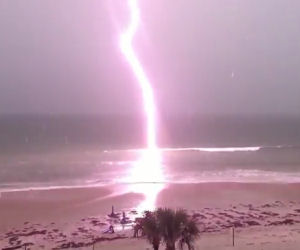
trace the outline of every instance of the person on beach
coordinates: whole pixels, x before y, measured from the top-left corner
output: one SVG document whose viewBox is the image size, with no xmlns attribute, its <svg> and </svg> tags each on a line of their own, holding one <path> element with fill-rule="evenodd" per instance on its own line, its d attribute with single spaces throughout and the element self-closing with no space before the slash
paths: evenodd
<svg viewBox="0 0 300 250">
<path fill-rule="evenodd" d="M 110 214 L 108 216 L 112 218 L 118 218 L 118 214 L 114 213 L 114 206 L 112 206 L 112 210 Z"/>
<path fill-rule="evenodd" d="M 107 233 L 113 234 L 115 232 L 114 229 L 113 225 L 110 225 L 108 229 L 102 233 L 108 234 Z"/>
<path fill-rule="evenodd" d="M 141 236 L 143 236 L 144 235 L 142 226 L 138 223 L 137 224 L 133 226 L 134 235 L 133 236 L 134 238 L 138 238 L 139 236 L 139 232 L 141 232 Z"/>
<path fill-rule="evenodd" d="M 114 232 L 114 227 L 111 225 L 110 224 L 109 231 L 112 235 Z"/>
<path fill-rule="evenodd" d="M 123 211 L 122 215 L 121 224 L 126 224 L 127 220 L 125 212 Z"/>
</svg>

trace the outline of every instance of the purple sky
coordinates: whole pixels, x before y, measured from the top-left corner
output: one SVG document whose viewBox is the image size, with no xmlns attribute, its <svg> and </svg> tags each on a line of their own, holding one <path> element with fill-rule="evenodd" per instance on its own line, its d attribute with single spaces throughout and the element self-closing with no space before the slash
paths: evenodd
<svg viewBox="0 0 300 250">
<path fill-rule="evenodd" d="M 160 110 L 170 113 L 191 113 L 248 114 L 254 113 L 273 114 L 300 114 L 300 2 L 296 0 L 156 0 L 140 0 L 141 12 L 143 23 L 136 37 L 135 46 L 155 89 L 156 98 Z M 134 113 L 142 110 L 140 90 L 127 63 L 119 50 L 118 36 L 128 23 L 129 16 L 126 0 L 0 0 L 0 113 Z"/>
</svg>

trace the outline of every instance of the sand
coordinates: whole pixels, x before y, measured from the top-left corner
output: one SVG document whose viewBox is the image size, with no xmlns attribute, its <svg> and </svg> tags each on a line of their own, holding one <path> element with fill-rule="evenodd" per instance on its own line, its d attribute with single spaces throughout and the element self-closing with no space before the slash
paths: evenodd
<svg viewBox="0 0 300 250">
<path fill-rule="evenodd" d="M 97 242 L 94 249 L 151 249 L 150 245 L 143 239 L 132 239 L 131 224 L 123 229 L 117 219 L 115 223 L 116 234 L 103 234 L 111 222 L 106 215 L 110 213 L 111 205 L 115 206 L 117 212 L 125 211 L 128 216 L 133 219 L 136 215 L 134 210 L 143 201 L 143 195 L 134 193 L 122 193 L 123 186 L 108 186 L 106 187 L 80 188 L 14 192 L 2 193 L 0 200 L 0 248 L 17 247 L 29 243 L 33 244 L 29 249 L 67 249 L 92 249 L 93 242 Z M 299 249 L 300 241 L 300 184 L 216 183 L 204 183 L 202 184 L 173 184 L 165 188 L 157 197 L 157 205 L 162 207 L 183 208 L 198 220 L 201 232 L 201 237 L 196 244 L 198 249 L 232 249 L 231 236 L 232 225 L 236 227 L 236 249 Z"/>
<path fill-rule="evenodd" d="M 264 228 L 255 227 L 250 229 L 241 229 L 236 231 L 235 245 L 233 248 L 231 230 L 228 229 L 221 233 L 206 233 L 201 235 L 200 239 L 197 240 L 195 244 L 195 250 L 226 250 L 230 249 L 247 250 L 299 250 L 300 242 L 300 231 L 299 227 L 289 226 L 269 227 L 267 233 Z M 128 239 L 126 240 L 118 240 L 110 242 L 103 242 L 95 245 L 95 249 L 116 250 L 114 249 L 131 250 L 141 250 L 152 249 L 149 243 L 143 239 Z M 164 245 L 161 245 L 160 249 L 164 249 Z"/>
</svg>

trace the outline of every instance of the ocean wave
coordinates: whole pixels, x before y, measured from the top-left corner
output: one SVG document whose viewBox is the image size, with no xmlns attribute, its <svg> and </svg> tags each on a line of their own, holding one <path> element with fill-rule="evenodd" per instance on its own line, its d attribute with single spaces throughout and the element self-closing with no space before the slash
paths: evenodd
<svg viewBox="0 0 300 250">
<path fill-rule="evenodd" d="M 194 147 L 190 148 L 160 148 L 160 150 L 164 152 L 165 150 L 166 152 L 170 151 L 174 152 L 179 151 L 193 151 L 212 152 L 242 152 L 253 151 L 257 151 L 261 149 L 261 147 L 257 146 L 255 147 L 216 147 L 217 148 L 212 147 L 208 147 L 206 148 L 202 147 L 198 148 Z"/>
<path fill-rule="evenodd" d="M 171 183 L 174 179 L 176 183 L 200 183 L 223 182 L 227 182 L 250 183 L 300 183 L 300 172 L 287 172 L 267 171 L 255 169 L 238 169 L 234 170 L 230 169 L 232 170 L 227 170 L 194 172 L 194 173 L 182 178 L 181 176 L 174 176 L 170 177 Z"/>
<path fill-rule="evenodd" d="M 113 166 L 119 165 L 117 166 L 128 165 L 133 164 L 137 161 L 120 161 L 116 160 L 118 161 L 101 161 L 101 164 L 108 165 L 115 165 Z"/>
<path fill-rule="evenodd" d="M 1 194 L 2 193 L 15 192 L 38 191 L 45 191 L 50 190 L 65 189 L 84 188 L 102 187 L 110 184 L 106 183 L 103 183 L 97 182 L 97 184 L 80 184 L 82 185 L 77 184 L 71 185 L 73 184 L 67 185 L 45 185 L 41 184 L 41 186 L 36 186 L 32 187 L 30 186 L 24 187 L 26 186 L 21 187 L 17 187 L 12 185 L 5 187 L 0 188 L 0 196 Z M 0 197 L 1 199 L 1 195 Z"/>
<path fill-rule="evenodd" d="M 173 147 L 158 148 L 162 153 L 162 169 L 165 175 L 165 184 L 172 183 L 232 182 L 261 182 L 300 183 L 299 151 L 300 147 L 295 145 L 279 145 L 275 146 L 259 145 L 260 146 L 234 147 Z M 147 149 L 141 149 L 114 150 L 106 151 L 107 155 L 102 155 L 97 152 L 97 160 L 82 159 L 72 161 L 72 164 L 63 164 L 59 162 L 57 166 L 55 165 L 56 161 L 48 165 L 43 164 L 43 157 L 40 158 L 41 166 L 34 161 L 23 166 L 23 159 L 2 166 L 2 173 L 8 173 L 1 176 L 0 192 L 15 191 L 42 190 L 83 187 L 97 187 L 106 185 L 123 184 L 130 184 L 121 181 L 131 172 L 132 167 L 134 167 L 139 158 L 138 154 Z M 38 173 L 33 176 L 32 173 Z"/>
<path fill-rule="evenodd" d="M 110 180 L 111 181 L 96 178 L 83 181 L 83 183 L 75 183 L 67 185 L 54 183 L 45 185 L 35 183 L 24 185 L 1 185 L 0 189 L 0 193 L 24 191 L 32 191 L 49 190 L 62 189 L 85 188 L 101 187 L 105 186 L 120 185 L 152 184 L 162 184 L 166 185 L 173 184 L 187 184 L 232 182 L 233 183 L 284 183 L 288 184 L 295 183 L 300 183 L 300 172 L 284 172 L 266 171 L 255 169 L 238 169 L 234 170 L 205 171 L 191 173 L 188 175 L 179 174 L 165 176 L 165 180 L 163 182 L 155 181 L 151 182 L 137 181 L 126 181 L 118 179 Z"/>
<path fill-rule="evenodd" d="M 279 145 L 271 146 L 265 145 L 262 145 L 258 146 L 250 146 L 228 147 L 164 147 L 159 147 L 158 150 L 162 152 L 171 152 L 190 151 L 209 152 L 213 153 L 224 152 L 232 153 L 230 152 L 254 152 L 262 150 L 271 149 L 299 149 L 300 147 L 300 146 L 296 145 Z M 102 151 L 105 153 L 122 152 L 138 152 L 145 151 L 148 149 L 146 148 L 136 148 L 138 149 L 134 149 L 112 150 L 106 150 Z"/>
</svg>

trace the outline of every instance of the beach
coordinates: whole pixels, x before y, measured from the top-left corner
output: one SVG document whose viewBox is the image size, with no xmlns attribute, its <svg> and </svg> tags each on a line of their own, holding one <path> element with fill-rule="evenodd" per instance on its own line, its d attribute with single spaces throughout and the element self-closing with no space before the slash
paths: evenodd
<svg viewBox="0 0 300 250">
<path fill-rule="evenodd" d="M 279 227 L 268 228 L 267 233 L 265 229 L 256 227 L 249 229 L 240 229 L 236 231 L 237 235 L 236 239 L 235 246 L 232 245 L 231 230 L 226 230 L 221 233 L 206 233 L 202 235 L 200 239 L 196 241 L 195 249 L 216 250 L 241 249 L 242 250 L 255 250 L 259 249 L 268 250 L 298 250 L 300 242 L 299 227 L 287 226 L 277 226 Z M 150 245 L 144 240 L 129 239 L 127 240 L 118 240 L 107 243 L 108 242 L 99 243 L 95 249 L 103 249 L 112 250 L 116 249 L 131 250 L 142 250 L 151 249 Z M 162 245 L 161 249 L 164 249 Z"/>
<path fill-rule="evenodd" d="M 122 0 L 64 1 L 39 0 L 16 1 L 0 0 L 1 15 L 0 68 L 0 250 L 75 250 L 230 250 L 300 250 L 300 49 L 299 45 L 300 1 L 173 1 Z"/>
<path fill-rule="evenodd" d="M 136 209 L 144 198 L 141 193 L 123 192 L 125 186 L 112 186 L 77 188 L 60 188 L 49 190 L 33 190 L 10 192 L 2 192 L 0 200 L 0 248 L 5 249 L 19 249 L 14 247 L 24 246 L 25 243 L 29 243 L 31 249 L 90 249 L 95 242 L 95 249 L 151 249 L 151 245 L 143 239 L 132 239 L 133 233 L 131 224 L 122 227 L 119 220 L 111 221 L 107 215 L 111 212 L 111 206 L 115 206 L 115 211 L 120 213 L 125 212 L 133 221 L 137 214 Z M 196 241 L 197 249 L 227 249 L 232 248 L 232 226 L 236 231 L 236 244 L 240 244 L 238 249 L 255 249 L 259 246 L 263 249 L 296 249 L 300 241 L 300 184 L 240 183 L 201 183 L 197 184 L 168 184 L 157 196 L 156 206 L 186 209 L 188 213 L 196 219 L 202 236 Z M 111 223 L 115 228 L 115 234 L 107 234 L 103 233 Z"/>
<path fill-rule="evenodd" d="M 236 119 L 225 126 L 220 119 L 217 128 L 208 123 L 207 128 L 196 137 L 203 143 L 196 143 L 188 132 L 179 142 L 160 149 L 154 154 L 140 147 L 137 142 L 128 145 L 128 138 L 124 137 L 124 145 L 120 144 L 119 138 L 101 135 L 111 126 L 110 120 L 104 125 L 96 119 L 76 118 L 52 118 L 39 117 L 24 119 L 23 123 L 11 118 L 1 119 L 10 126 L 2 130 L 4 135 L 8 133 L 7 141 L 1 141 L 0 168 L 0 249 L 23 249 L 27 243 L 29 249 L 126 249 L 131 250 L 151 249 L 151 245 L 144 239 L 134 239 L 132 227 L 136 218 L 140 217 L 145 209 L 152 209 L 156 207 L 167 207 L 175 209 L 183 209 L 196 220 L 201 234 L 196 243 L 196 249 L 232 249 L 232 228 L 235 228 L 236 246 L 240 249 L 298 249 L 300 223 L 300 191 L 299 152 L 298 139 L 293 136 L 287 137 L 276 129 L 270 133 L 263 133 L 270 128 L 260 122 L 244 135 L 244 127 Z M 25 140 L 10 140 L 16 132 L 13 128 L 20 127 Z M 120 224 L 123 211 L 129 219 L 127 224 Z M 118 215 L 115 219 L 108 216 L 111 212 L 112 206 Z M 105 233 L 111 225 L 115 228 L 115 234 Z M 98 141 L 94 138 L 106 138 L 106 141 Z M 200 129 L 195 125 L 194 129 L 195 133 Z M 298 123 L 290 122 L 295 128 Z M 234 129 L 230 126 L 235 123 Z"/>
</svg>

